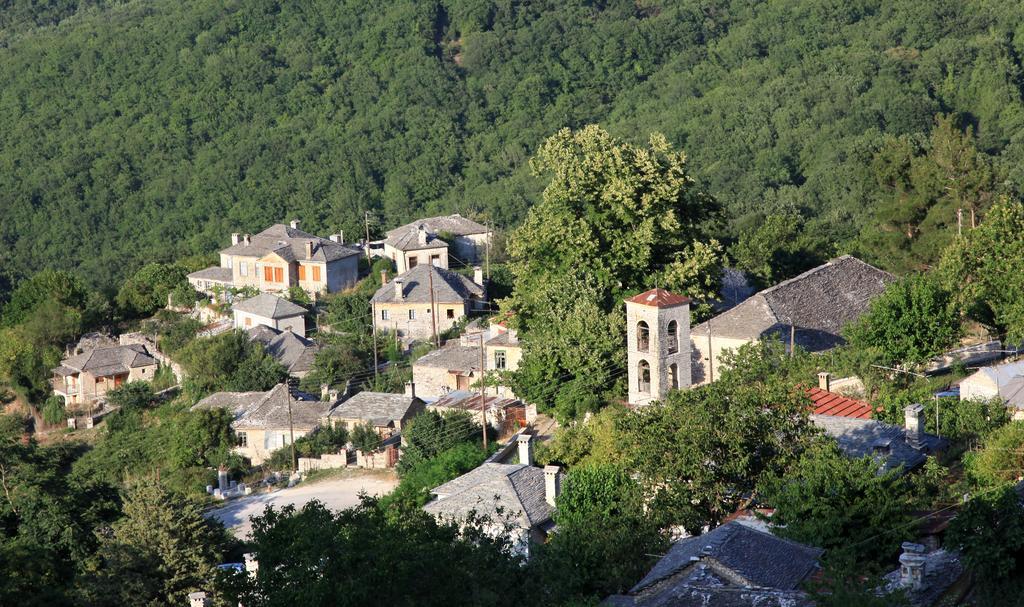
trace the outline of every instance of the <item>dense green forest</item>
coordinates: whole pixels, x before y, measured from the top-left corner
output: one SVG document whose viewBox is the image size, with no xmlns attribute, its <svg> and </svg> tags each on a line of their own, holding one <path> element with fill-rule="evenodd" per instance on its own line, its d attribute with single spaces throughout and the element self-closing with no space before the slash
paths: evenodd
<svg viewBox="0 0 1024 607">
<path fill-rule="evenodd" d="M 641 144 L 656 130 L 688 155 L 691 173 L 722 204 L 728 218 L 719 237 L 726 243 L 758 226 L 768 213 L 789 218 L 787 237 L 824 256 L 851 250 L 899 271 L 931 264 L 956 226 L 956 207 L 983 212 L 992 195 L 1016 189 L 1024 161 L 1021 53 L 1024 48 L 1024 7 L 990 0 L 803 0 L 788 2 L 737 0 L 620 1 L 402 0 L 369 4 L 354 1 L 188 0 L 177 2 L 95 0 L 1 0 L 0 19 L 0 294 L 12 283 L 45 267 L 76 270 L 92 286 L 110 290 L 148 260 L 169 261 L 223 247 L 231 231 L 253 231 L 293 215 L 315 231 L 361 234 L 364 209 L 375 212 L 377 232 L 426 212 L 461 211 L 513 228 L 539 198 L 542 184 L 526 163 L 544 139 L 562 128 L 598 123 L 615 136 Z M 945 187 L 964 173 L 973 176 L 963 189 Z"/>
</svg>

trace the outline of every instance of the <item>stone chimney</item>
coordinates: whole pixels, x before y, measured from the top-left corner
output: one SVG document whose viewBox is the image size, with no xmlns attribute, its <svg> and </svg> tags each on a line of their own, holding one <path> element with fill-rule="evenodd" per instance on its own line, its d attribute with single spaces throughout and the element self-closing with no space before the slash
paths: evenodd
<svg viewBox="0 0 1024 607">
<path fill-rule="evenodd" d="M 380 271 L 381 283 L 382 286 L 386 285 L 387 281 L 387 270 L 383 269 Z"/>
<path fill-rule="evenodd" d="M 921 449 L 923 445 L 924 425 L 924 406 L 920 404 L 912 404 L 905 407 L 905 420 L 906 440 L 909 445 L 916 449 Z"/>
<path fill-rule="evenodd" d="M 474 266 L 473 271 L 473 282 L 481 287 L 484 286 L 483 269 L 479 266 Z"/>
<path fill-rule="evenodd" d="M 428 233 L 423 225 L 419 225 L 417 229 L 418 239 L 418 245 L 426 245 L 428 240 Z"/>
<path fill-rule="evenodd" d="M 557 496 L 560 494 L 560 467 L 553 465 L 544 466 L 545 484 L 545 499 L 550 506 L 555 506 Z"/>
<path fill-rule="evenodd" d="M 249 552 L 244 554 L 243 555 L 245 571 L 252 577 L 254 577 L 258 571 L 259 567 L 256 553 Z"/>
<path fill-rule="evenodd" d="M 245 246 L 249 246 L 251 243 L 251 235 L 249 234 L 244 234 L 243 238 L 243 242 Z"/>
<path fill-rule="evenodd" d="M 533 457 L 533 452 L 532 435 L 520 434 L 517 439 L 519 463 L 529 466 L 533 466 L 534 462 Z"/>
<path fill-rule="evenodd" d="M 922 587 L 924 579 L 927 560 L 925 556 L 925 548 L 923 545 L 905 541 L 902 545 L 903 552 L 899 558 L 900 564 L 900 576 L 899 580 L 902 587 L 911 589 L 918 590 Z"/>
<path fill-rule="evenodd" d="M 321 401 L 327 401 L 329 396 L 329 384 L 321 384 Z"/>
<path fill-rule="evenodd" d="M 339 231 L 339 233 L 330 235 L 329 238 L 330 241 L 340 244 L 344 244 L 343 232 Z"/>
<path fill-rule="evenodd" d="M 394 281 L 394 291 L 395 299 L 400 300 L 405 300 L 404 290 L 403 280 L 397 277 Z"/>
<path fill-rule="evenodd" d="M 189 603 L 190 607 L 206 607 L 212 604 L 206 593 L 202 591 L 196 591 L 188 594 Z"/>
<path fill-rule="evenodd" d="M 416 397 L 415 388 L 415 382 L 405 382 L 404 387 L 404 391 L 405 395 L 414 398 Z"/>
<path fill-rule="evenodd" d="M 313 255 L 313 241 L 305 241 L 305 247 L 306 259 L 312 259 Z"/>
<path fill-rule="evenodd" d="M 821 390 L 826 391 L 830 391 L 830 373 L 826 372 L 819 372 L 818 375 L 818 386 Z"/>
<path fill-rule="evenodd" d="M 218 487 L 222 493 L 226 492 L 229 486 L 228 477 L 228 471 L 226 467 L 222 466 L 218 469 Z"/>
<path fill-rule="evenodd" d="M 336 390 L 330 390 L 328 393 L 328 398 L 329 402 L 334 402 L 338 400 L 339 396 L 339 392 Z"/>
<path fill-rule="evenodd" d="M 300 220 L 294 219 L 290 221 L 290 227 L 293 229 L 299 229 L 300 224 Z"/>
<path fill-rule="evenodd" d="M 232 233 L 231 236 L 231 241 L 232 245 L 237 245 L 239 242 L 240 234 L 238 233 Z"/>
</svg>

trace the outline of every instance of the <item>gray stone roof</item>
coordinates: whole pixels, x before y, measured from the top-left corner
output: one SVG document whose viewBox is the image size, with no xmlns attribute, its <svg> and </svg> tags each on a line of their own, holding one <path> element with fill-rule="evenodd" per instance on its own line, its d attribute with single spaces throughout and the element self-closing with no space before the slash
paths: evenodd
<svg viewBox="0 0 1024 607">
<path fill-rule="evenodd" d="M 781 538 L 734 521 L 716 528 L 702 535 L 683 539 L 676 542 L 669 551 L 639 583 L 630 590 L 630 594 L 636 594 L 676 577 L 681 573 L 686 575 L 679 582 L 684 585 L 699 584 L 699 578 L 694 578 L 689 568 L 698 562 L 706 559 L 747 581 L 746 586 L 788 591 L 795 590 L 818 568 L 818 561 L 824 550 Z"/>
<path fill-rule="evenodd" d="M 130 369 L 135 368 L 158 365 L 158 361 L 152 357 L 144 346 L 139 344 L 132 344 L 100 348 L 89 350 L 62 360 L 61 366 L 56 369 L 63 375 L 68 375 L 78 372 L 83 372 L 98 376 L 107 376 L 128 373 Z"/>
<path fill-rule="evenodd" d="M 554 508 L 545 500 L 545 478 L 543 469 L 519 464 L 484 463 L 476 469 L 431 490 L 437 498 L 423 507 L 429 514 L 455 520 L 465 519 L 472 511 L 479 516 L 486 516 L 497 522 L 514 522 L 524 529 L 546 524 L 551 518 Z"/>
<path fill-rule="evenodd" d="M 466 373 L 480 370 L 480 347 L 462 346 L 459 340 L 451 340 L 449 343 L 420 357 L 413 363 L 413 367 L 438 368 Z"/>
<path fill-rule="evenodd" d="M 233 281 L 232 269 L 218 266 L 213 266 L 188 274 L 188 278 L 228 283 Z"/>
<path fill-rule="evenodd" d="M 388 237 L 410 230 L 414 230 L 422 225 L 429 233 L 436 234 L 443 232 L 447 232 L 457 236 L 463 236 L 477 234 L 486 234 L 488 231 L 486 227 L 459 214 L 426 218 L 418 220 L 387 232 Z"/>
<path fill-rule="evenodd" d="M 359 250 L 308 233 L 284 224 L 275 224 L 260 233 L 250 237 L 250 244 L 247 245 L 242 241 L 221 251 L 222 254 L 252 257 L 262 257 L 272 252 L 277 254 L 288 261 L 306 260 L 306 242 L 313 242 L 313 255 L 309 259 L 313 261 L 328 262 L 359 254 Z"/>
<path fill-rule="evenodd" d="M 206 397 L 193 406 L 192 410 L 216 408 L 225 408 L 231 410 L 235 418 L 231 426 L 237 430 L 256 429 L 289 429 L 289 399 L 291 408 L 291 424 L 297 429 L 310 430 L 317 427 L 330 410 L 332 403 L 320 400 L 313 396 L 302 392 L 295 392 L 289 397 L 287 385 L 283 383 L 266 392 L 220 392 Z"/>
<path fill-rule="evenodd" d="M 920 588 L 916 589 L 901 586 L 900 581 L 901 577 L 899 568 L 883 576 L 886 591 L 891 592 L 901 589 L 905 592 L 909 603 L 914 607 L 931 607 L 938 604 L 940 599 L 949 588 L 959 581 L 966 571 L 961 559 L 960 553 L 940 549 L 922 554 L 924 558 L 924 574 Z"/>
<path fill-rule="evenodd" d="M 807 594 L 801 591 L 785 591 L 770 589 L 760 589 L 725 586 L 714 587 L 704 586 L 678 585 L 670 587 L 656 594 L 640 596 L 615 595 L 607 598 L 601 604 L 608 607 L 813 607 L 814 603 Z"/>
<path fill-rule="evenodd" d="M 484 344 L 487 346 L 496 346 L 517 348 L 522 347 L 518 337 L 513 337 L 512 331 L 504 331 L 506 332 L 499 333 Z"/>
<path fill-rule="evenodd" d="M 454 271 L 425 264 L 416 267 L 396 277 L 376 291 L 372 299 L 374 303 L 431 303 L 429 272 L 433 274 L 434 301 L 438 304 L 462 303 L 469 299 L 483 297 L 484 291 L 482 286 L 476 284 L 470 279 Z M 395 280 L 403 280 L 404 299 L 396 298 Z"/>
<path fill-rule="evenodd" d="M 451 410 L 455 409 L 473 411 L 480 411 L 480 393 L 463 390 L 455 390 L 446 394 L 427 406 L 431 408 L 441 410 Z M 484 401 L 487 410 L 503 410 L 508 407 L 523 404 L 519 399 L 485 394 Z"/>
<path fill-rule="evenodd" d="M 415 415 L 418 409 L 423 407 L 423 401 L 417 397 L 400 394 L 364 391 L 353 396 L 341 403 L 330 412 L 331 419 L 355 419 L 370 423 L 375 426 L 383 427 L 405 419 L 410 415 Z"/>
<path fill-rule="evenodd" d="M 740 304 L 710 320 L 693 327 L 691 334 L 695 336 L 706 336 L 710 322 L 712 336 L 751 340 L 756 340 L 768 334 L 782 334 L 788 339 L 790 323 L 796 327 L 796 343 L 810 351 L 822 351 L 843 343 L 841 332 L 846 325 L 860 317 L 867 309 L 872 299 L 878 296 L 895 277 L 847 254 L 760 292 Z"/>
<path fill-rule="evenodd" d="M 928 454 L 941 450 L 947 442 L 932 434 L 924 434 L 922 438 L 922 449 L 916 449 L 907 442 L 907 432 L 905 428 L 871 419 L 865 419 L 826 415 L 810 415 L 811 421 L 836 440 L 841 450 L 850 458 L 858 458 L 868 455 L 877 455 L 882 461 L 880 471 L 894 470 L 902 466 L 906 470 L 910 470 L 924 463 Z"/>
<path fill-rule="evenodd" d="M 423 250 L 430 249 L 447 249 L 448 244 L 429 232 L 425 232 L 423 240 L 421 239 L 419 227 L 412 225 L 390 231 L 384 243 L 401 251 Z"/>
<path fill-rule="evenodd" d="M 233 310 L 244 312 L 272 319 L 281 319 L 304 315 L 307 311 L 305 308 L 278 296 L 267 293 L 262 293 L 256 296 L 237 303 L 233 306 Z"/>
<path fill-rule="evenodd" d="M 287 369 L 291 374 L 306 372 L 312 368 L 316 353 L 320 350 L 320 346 L 313 341 L 300 336 L 289 330 L 283 331 L 262 325 L 258 325 L 248 330 L 250 339 L 260 343 L 268 354 Z"/>
</svg>

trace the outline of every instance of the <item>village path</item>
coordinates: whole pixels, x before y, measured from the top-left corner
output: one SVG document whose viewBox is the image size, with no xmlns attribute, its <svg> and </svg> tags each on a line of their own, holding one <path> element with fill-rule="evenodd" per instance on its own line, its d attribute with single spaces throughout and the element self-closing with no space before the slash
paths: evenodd
<svg viewBox="0 0 1024 607">
<path fill-rule="evenodd" d="M 207 515 L 220 521 L 238 537 L 245 538 L 251 533 L 251 524 L 250 517 L 261 514 L 268 505 L 278 508 L 291 504 L 298 508 L 315 499 L 319 501 L 332 510 L 341 510 L 358 504 L 360 493 L 364 492 L 371 495 L 383 495 L 393 490 L 399 483 L 393 474 L 370 471 L 343 472 L 341 476 L 300 483 L 294 487 L 267 493 L 237 498 L 222 507 L 209 511 Z"/>
</svg>

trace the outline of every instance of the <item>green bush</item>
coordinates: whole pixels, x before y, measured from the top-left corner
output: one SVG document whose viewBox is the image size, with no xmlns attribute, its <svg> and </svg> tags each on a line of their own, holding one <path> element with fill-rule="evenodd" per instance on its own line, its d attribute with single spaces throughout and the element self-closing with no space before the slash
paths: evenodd
<svg viewBox="0 0 1024 607">
<path fill-rule="evenodd" d="M 65 408 L 63 400 L 60 396 L 52 395 L 46 401 L 41 413 L 44 421 L 50 425 L 55 425 L 64 423 L 66 418 Z"/>
</svg>

